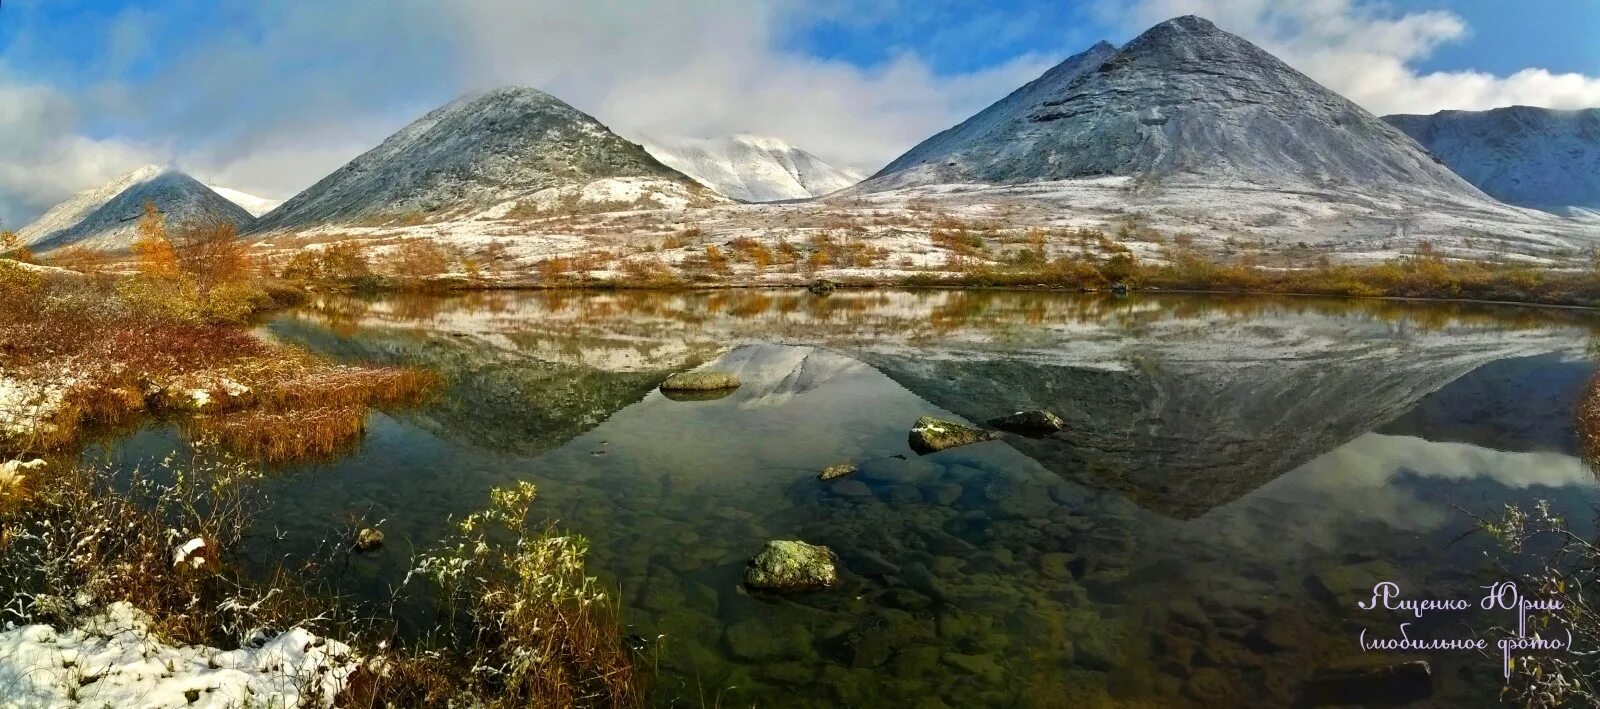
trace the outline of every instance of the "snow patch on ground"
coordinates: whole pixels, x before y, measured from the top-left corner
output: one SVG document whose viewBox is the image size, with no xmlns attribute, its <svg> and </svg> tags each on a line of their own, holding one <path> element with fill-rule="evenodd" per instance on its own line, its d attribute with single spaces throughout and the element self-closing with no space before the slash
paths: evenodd
<svg viewBox="0 0 1600 709">
<path fill-rule="evenodd" d="M 225 651 L 209 647 L 168 645 L 153 637 L 147 615 L 121 601 L 64 632 L 43 624 L 14 627 L 0 633 L 0 705 L 19 708 L 85 706 L 169 708 L 186 707 L 329 707 L 359 664 L 348 645 L 321 638 L 299 627 L 272 637 L 259 632 L 240 649 Z"/>
</svg>

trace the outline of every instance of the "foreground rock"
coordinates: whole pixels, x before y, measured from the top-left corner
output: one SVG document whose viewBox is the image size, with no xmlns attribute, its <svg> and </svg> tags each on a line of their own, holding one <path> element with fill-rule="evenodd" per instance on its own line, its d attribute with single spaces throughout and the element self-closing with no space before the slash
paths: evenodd
<svg viewBox="0 0 1600 709">
<path fill-rule="evenodd" d="M 954 423 L 924 416 L 918 419 L 909 433 L 908 440 L 912 449 L 921 455 L 993 439 L 995 434 Z"/>
<path fill-rule="evenodd" d="M 752 588 L 779 591 L 795 591 L 825 588 L 835 585 L 838 581 L 835 554 L 826 546 L 812 545 L 798 540 L 772 540 L 750 562 L 745 573 L 744 582 Z"/>
<path fill-rule="evenodd" d="M 817 279 L 808 285 L 807 289 L 812 293 L 817 294 L 828 294 L 834 292 L 837 288 L 837 284 L 827 279 Z"/>
<path fill-rule="evenodd" d="M 738 377 L 729 373 L 709 370 L 675 373 L 668 377 L 660 386 L 661 391 L 696 391 L 694 392 L 729 390 L 739 387 L 741 383 Z"/>
<path fill-rule="evenodd" d="M 1032 435 L 1055 433 L 1063 429 L 1064 423 L 1061 419 L 1051 412 L 1043 410 L 1029 410 L 1014 413 L 1010 415 L 994 418 L 988 421 L 989 425 L 1003 430 Z"/>
<path fill-rule="evenodd" d="M 857 466 L 849 462 L 825 467 L 820 473 L 819 478 L 823 480 L 830 480 L 852 474 L 858 471 Z"/>
<path fill-rule="evenodd" d="M 1308 699 L 1316 705 L 1363 705 L 1382 704 L 1390 707 L 1431 697 L 1433 691 L 1433 680 L 1429 662 L 1414 660 L 1389 664 L 1373 664 L 1369 662 L 1329 667 L 1319 670 L 1307 686 Z"/>
<path fill-rule="evenodd" d="M 382 546 L 385 538 L 382 532 L 374 528 L 364 528 L 359 531 L 354 547 L 358 552 L 367 552 L 375 550 Z"/>
</svg>

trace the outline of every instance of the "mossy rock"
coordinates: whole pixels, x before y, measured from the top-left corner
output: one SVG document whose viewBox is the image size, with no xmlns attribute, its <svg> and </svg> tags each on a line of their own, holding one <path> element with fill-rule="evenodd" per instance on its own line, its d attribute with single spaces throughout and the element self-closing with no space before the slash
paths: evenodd
<svg viewBox="0 0 1600 709">
<path fill-rule="evenodd" d="M 919 454 L 924 455 L 956 447 L 994 439 L 996 434 L 955 423 L 924 416 L 917 420 L 908 434 L 908 441 L 912 449 Z"/>
<path fill-rule="evenodd" d="M 664 392 L 701 392 L 737 389 L 741 384 L 740 378 L 730 373 L 710 370 L 682 372 L 671 374 L 659 387 Z"/>
<path fill-rule="evenodd" d="M 835 465 L 829 466 L 821 471 L 819 478 L 823 480 L 828 480 L 856 473 L 858 470 L 857 466 L 851 463 L 843 463 Z"/>
<path fill-rule="evenodd" d="M 817 589 L 830 587 L 838 583 L 839 578 L 836 566 L 836 555 L 829 548 L 794 540 L 774 540 L 766 543 L 765 547 L 749 562 L 744 579 L 746 584 L 752 588 L 779 591 L 793 591 Z"/>
<path fill-rule="evenodd" d="M 1057 416 L 1049 411 L 1041 410 L 1019 411 L 1009 415 L 991 419 L 987 422 L 992 427 L 1029 435 L 1045 435 L 1061 431 L 1065 423 Z"/>
</svg>

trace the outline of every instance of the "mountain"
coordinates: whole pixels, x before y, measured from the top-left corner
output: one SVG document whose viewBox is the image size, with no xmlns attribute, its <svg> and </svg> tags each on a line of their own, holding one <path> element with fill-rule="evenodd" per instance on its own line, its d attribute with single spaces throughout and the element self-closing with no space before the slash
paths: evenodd
<svg viewBox="0 0 1600 709">
<path fill-rule="evenodd" d="M 283 200 L 277 200 L 264 198 L 211 183 L 206 183 L 207 187 L 229 201 L 239 206 L 255 217 L 262 216 L 282 204 Z"/>
<path fill-rule="evenodd" d="M 254 220 L 251 214 L 183 172 L 169 167 L 147 165 L 124 175 L 102 186 L 83 191 L 58 205 L 18 232 L 23 241 L 39 253 L 70 245 L 79 245 L 109 251 L 120 251 L 128 248 L 137 236 L 137 222 L 147 202 L 154 203 L 165 216 L 169 232 L 185 226 L 228 221 L 243 230 Z"/>
<path fill-rule="evenodd" d="M 865 176 L 853 170 L 835 168 L 808 152 L 777 138 L 748 135 L 736 135 L 719 139 L 682 140 L 674 142 L 647 144 L 646 149 L 663 163 L 686 174 L 722 195 L 745 202 L 764 202 L 818 197 L 846 188 L 858 182 Z"/>
<path fill-rule="evenodd" d="M 660 163 L 640 146 L 624 140 L 595 119 L 548 94 L 531 88 L 509 87 L 459 99 L 422 117 L 263 217 L 256 225 L 256 232 L 330 224 L 472 216 L 498 206 L 529 203 L 537 207 L 556 205 L 562 201 L 631 203 L 642 199 L 676 207 L 705 197 L 706 189 L 690 178 Z"/>
<path fill-rule="evenodd" d="M 974 118 L 919 145 L 864 183 L 869 190 L 954 182 L 1006 184 L 1107 176 L 1131 176 L 1142 184 L 1253 184 L 1281 190 L 1300 188 L 1405 188 L 1480 200 L 1484 195 L 1434 160 L 1404 134 L 1261 49 L 1197 16 L 1184 16 L 1154 26 L 1119 50 L 1102 43 L 1072 58 Z"/>
<path fill-rule="evenodd" d="M 1514 106 L 1483 111 L 1443 111 L 1430 115 L 1394 115 L 1383 118 L 1430 150 L 1455 172 L 1486 193 L 1504 202 L 1562 213 L 1600 210 L 1600 108 L 1577 110 L 1559 110 L 1522 106 Z"/>
</svg>

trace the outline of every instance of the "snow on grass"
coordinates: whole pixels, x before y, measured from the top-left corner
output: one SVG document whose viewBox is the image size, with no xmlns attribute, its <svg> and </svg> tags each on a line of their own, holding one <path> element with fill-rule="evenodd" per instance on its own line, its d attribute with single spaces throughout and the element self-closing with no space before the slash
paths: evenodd
<svg viewBox="0 0 1600 709">
<path fill-rule="evenodd" d="M 10 628 L 0 633 L 0 705 L 19 708 L 80 706 L 101 707 L 267 707 L 330 706 L 359 663 L 348 646 L 296 628 L 271 637 L 259 631 L 241 648 L 232 650 L 166 644 L 152 636 L 150 618 L 130 605 L 119 602 L 63 632 L 44 624 Z"/>
</svg>

